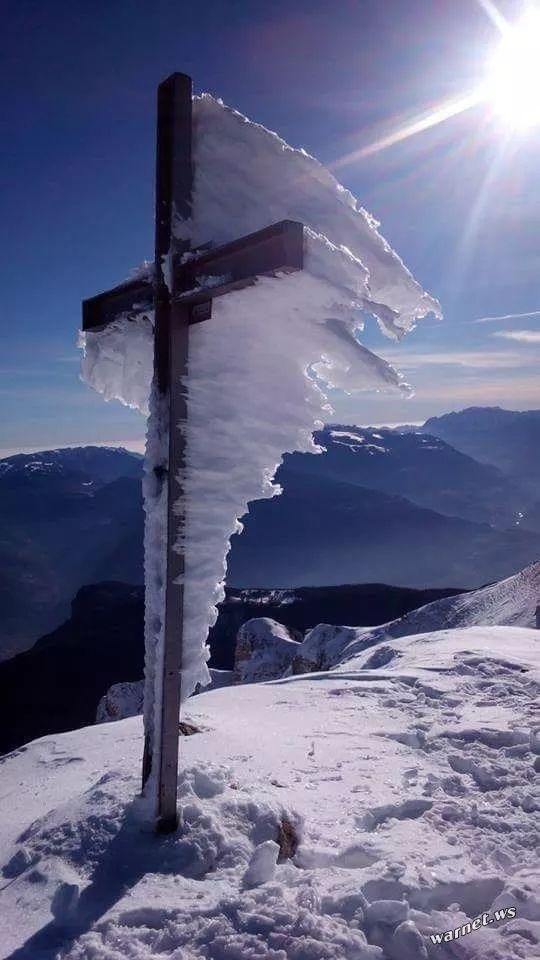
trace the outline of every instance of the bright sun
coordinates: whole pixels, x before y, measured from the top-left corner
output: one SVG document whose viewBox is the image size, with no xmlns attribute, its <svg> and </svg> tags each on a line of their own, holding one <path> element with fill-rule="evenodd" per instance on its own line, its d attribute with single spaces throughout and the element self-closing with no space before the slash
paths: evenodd
<svg viewBox="0 0 540 960">
<path fill-rule="evenodd" d="M 488 65 L 488 75 L 485 90 L 486 97 L 491 103 L 495 111 L 507 124 L 517 128 L 526 129 L 540 123 L 540 10 L 530 8 L 517 23 L 505 27 L 503 36 Z"/>
</svg>

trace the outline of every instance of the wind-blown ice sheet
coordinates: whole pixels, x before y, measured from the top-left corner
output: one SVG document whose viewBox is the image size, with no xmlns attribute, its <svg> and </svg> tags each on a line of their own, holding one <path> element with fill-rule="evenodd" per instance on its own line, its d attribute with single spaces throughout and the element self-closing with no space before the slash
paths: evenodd
<svg viewBox="0 0 540 960">
<path fill-rule="evenodd" d="M 404 389 L 397 371 L 357 342 L 364 311 L 374 312 L 386 334 L 398 337 L 428 312 L 438 312 L 438 304 L 423 291 L 376 230 L 375 222 L 317 161 L 208 96 L 194 100 L 194 220 L 174 225 L 177 237 L 191 237 L 192 245 L 223 242 L 284 219 L 298 219 L 306 224 L 303 272 L 261 280 L 254 286 L 214 301 L 211 319 L 190 328 L 188 379 L 188 423 L 173 426 L 186 432 L 186 471 L 179 479 L 186 496 L 186 523 L 176 542 L 186 550 L 182 699 L 199 683 L 207 683 L 205 640 L 222 594 L 229 540 L 251 500 L 280 493 L 271 480 L 285 451 L 315 451 L 311 433 L 331 412 L 324 389 Z M 116 397 L 147 413 L 152 372 L 151 314 L 120 319 L 108 330 L 86 334 L 83 378 L 108 398 Z M 152 478 L 155 464 L 164 462 L 163 428 L 155 409 L 149 420 L 145 477 L 146 542 L 146 680 L 145 713 L 148 730 L 159 701 L 159 663 L 162 655 L 161 594 L 165 502 Z"/>
<path fill-rule="evenodd" d="M 378 224 L 322 164 L 302 150 L 293 149 L 281 138 L 210 96 L 205 94 L 194 99 L 194 215 L 191 222 L 178 225 L 178 236 L 189 238 L 194 246 L 208 242 L 222 243 L 262 228 L 275 221 L 291 219 L 300 221 L 335 244 L 349 251 L 362 262 L 369 273 L 369 290 L 363 289 L 362 281 L 358 277 L 358 293 L 378 318 L 387 333 L 399 335 L 413 327 L 415 321 L 430 312 L 440 313 L 437 301 L 425 293 L 377 230 Z"/>
<path fill-rule="evenodd" d="M 224 597 L 223 584 L 230 537 L 239 527 L 237 518 L 245 514 L 249 501 L 281 492 L 271 480 L 285 450 L 315 451 L 312 436 L 313 427 L 325 413 L 326 397 L 315 381 L 305 375 L 316 359 L 317 376 L 338 386 L 378 386 L 383 378 L 397 384 L 397 375 L 361 347 L 357 351 L 344 335 L 342 342 L 324 320 L 334 305 L 335 290 L 304 272 L 282 278 L 263 278 L 255 288 L 237 292 L 214 302 L 212 318 L 190 329 L 186 471 L 180 482 L 187 496 L 188 510 L 184 543 L 186 560 L 185 603 L 185 667 L 183 698 L 188 695 L 199 676 L 201 640 L 216 617 L 215 605 Z"/>
<path fill-rule="evenodd" d="M 105 400 L 119 400 L 127 406 L 137 409 L 146 416 L 148 412 L 148 404 L 153 372 L 153 317 L 143 314 L 132 320 L 122 315 L 101 331 L 80 334 L 79 345 L 83 351 L 81 370 L 81 378 L 103 396 Z"/>
</svg>

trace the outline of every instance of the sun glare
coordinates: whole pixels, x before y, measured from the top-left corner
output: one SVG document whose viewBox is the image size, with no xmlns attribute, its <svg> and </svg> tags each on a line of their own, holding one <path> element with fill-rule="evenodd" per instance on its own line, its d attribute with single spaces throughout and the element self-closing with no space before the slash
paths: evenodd
<svg viewBox="0 0 540 960">
<path fill-rule="evenodd" d="M 485 79 L 461 95 L 440 103 L 429 110 L 405 120 L 402 124 L 370 142 L 337 158 L 332 165 L 335 170 L 394 146 L 480 105 L 496 116 L 506 129 L 506 135 L 500 138 L 505 149 L 514 132 L 527 130 L 540 125 L 540 0 L 530 0 L 521 17 L 513 22 L 507 21 L 493 0 L 477 0 L 500 34 L 499 44 L 488 56 L 484 72 Z"/>
<path fill-rule="evenodd" d="M 530 8 L 516 24 L 506 24 L 499 46 L 495 51 L 488 65 L 488 77 L 485 89 L 486 99 L 491 103 L 496 114 L 502 118 L 506 124 L 519 129 L 527 129 L 540 123 L 540 10 Z"/>
</svg>

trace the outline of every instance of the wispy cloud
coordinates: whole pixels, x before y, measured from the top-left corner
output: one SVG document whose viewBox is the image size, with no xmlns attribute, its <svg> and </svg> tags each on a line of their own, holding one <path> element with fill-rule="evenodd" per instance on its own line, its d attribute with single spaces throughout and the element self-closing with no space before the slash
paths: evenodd
<svg viewBox="0 0 540 960">
<path fill-rule="evenodd" d="M 475 324 L 481 324 L 491 322 L 501 322 L 540 316 L 540 309 L 527 312 L 506 314 L 504 315 L 481 317 L 468 322 Z"/>
<path fill-rule="evenodd" d="M 522 343 L 535 344 L 540 344 L 540 330 L 516 330 L 514 331 L 497 331 L 492 333 L 492 336 L 498 338 Z"/>
<path fill-rule="evenodd" d="M 410 353 L 405 350 L 401 352 L 397 350 L 385 350 L 384 357 L 402 371 L 410 371 L 432 366 L 455 367 L 482 370 L 508 369 L 521 368 L 525 365 L 523 353 L 503 350 L 481 351 L 446 351 Z"/>
<path fill-rule="evenodd" d="M 45 367 L 32 367 L 28 365 L 14 365 L 0 368 L 0 377 L 14 377 L 18 378 L 23 377 L 27 378 L 44 377 L 53 377 L 55 378 L 68 376 L 73 378 L 78 382 L 76 375 L 74 376 L 74 371 L 69 369 L 59 369 L 53 366 Z"/>
<path fill-rule="evenodd" d="M 428 401 L 440 400 L 447 406 L 451 404 L 464 407 L 477 404 L 484 405 L 498 405 L 513 409 L 537 409 L 539 405 L 538 394 L 538 377 L 510 378 L 489 380 L 482 377 L 469 382 L 449 381 L 418 386 L 415 397 L 419 401 L 430 400 Z"/>
</svg>

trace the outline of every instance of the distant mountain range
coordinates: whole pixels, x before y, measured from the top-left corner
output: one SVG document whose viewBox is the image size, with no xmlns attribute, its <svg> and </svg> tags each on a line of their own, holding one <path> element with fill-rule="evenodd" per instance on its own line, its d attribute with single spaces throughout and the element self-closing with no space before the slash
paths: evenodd
<svg viewBox="0 0 540 960">
<path fill-rule="evenodd" d="M 540 556 L 540 534 L 518 529 L 499 530 L 485 523 L 476 523 L 422 508 L 404 498 L 318 476 L 289 470 L 287 465 L 278 474 L 285 491 L 280 498 L 252 503 L 243 534 L 234 537 L 228 563 L 228 581 L 233 585 L 261 585 L 272 587 L 339 584 L 344 582 L 387 581 L 410 587 L 475 587 L 494 579 L 502 578 Z"/>
<path fill-rule="evenodd" d="M 517 412 L 495 407 L 473 407 L 463 410 L 428 419 L 421 430 L 441 438 L 457 449 L 482 463 L 495 465 L 507 476 L 517 478 L 521 483 L 526 482 L 532 483 L 535 494 L 538 500 L 537 486 L 540 467 L 540 447 L 538 442 L 540 431 L 540 410 Z"/>
<path fill-rule="evenodd" d="M 117 579 L 137 584 L 143 583 L 143 516 L 141 487 L 142 457 L 117 448 L 82 447 L 15 456 L 0 461 L 0 660 L 23 650 L 69 615 L 71 600 L 81 586 L 106 579 Z"/>
<path fill-rule="evenodd" d="M 485 522 L 501 528 L 512 526 L 518 518 L 517 509 L 522 503 L 522 492 L 519 484 L 506 476 L 496 467 L 480 463 L 455 449 L 436 436 L 424 435 L 420 432 L 399 433 L 389 429 L 358 428 L 334 425 L 315 434 L 315 440 L 327 450 L 323 456 L 296 453 L 286 456 L 283 471 L 285 477 L 290 473 L 324 478 L 340 483 L 347 483 L 406 499 L 420 507 L 435 511 L 445 516 L 456 517 L 474 522 Z"/>
<path fill-rule="evenodd" d="M 228 584 L 235 588 L 291 588 L 380 582 L 415 588 L 472 588 L 507 576 L 540 557 L 540 501 L 536 489 L 536 462 L 540 448 L 540 411 L 520 413 L 489 408 L 474 408 L 428 421 L 422 428 L 406 431 L 333 425 L 316 434 L 325 454 L 287 454 L 277 476 L 285 491 L 282 497 L 251 503 L 242 535 L 233 537 L 228 566 Z M 137 585 L 143 583 L 143 515 L 141 495 L 142 458 L 125 450 L 87 447 L 16 456 L 0 461 L 0 660 L 13 656 L 65 620 L 76 591 L 84 585 L 113 579 Z"/>
<path fill-rule="evenodd" d="M 285 491 L 280 498 L 251 503 L 242 534 L 233 537 L 227 575 L 231 585 L 298 586 L 376 580 L 410 586 L 475 586 L 504 577 L 540 557 L 540 511 L 527 474 L 527 463 L 510 474 L 496 466 L 478 461 L 421 428 L 415 432 L 333 425 L 315 435 L 326 452 L 321 455 L 288 453 L 276 476 Z M 525 414 L 505 412 L 518 423 Z M 540 415 L 536 420 L 537 443 L 540 439 Z"/>
</svg>

